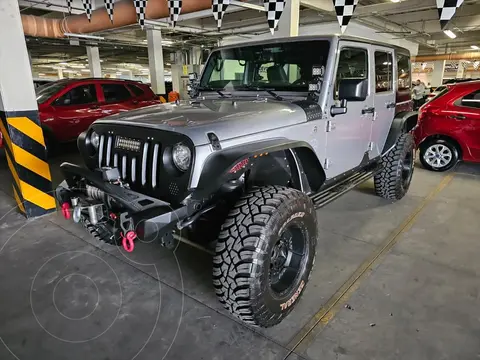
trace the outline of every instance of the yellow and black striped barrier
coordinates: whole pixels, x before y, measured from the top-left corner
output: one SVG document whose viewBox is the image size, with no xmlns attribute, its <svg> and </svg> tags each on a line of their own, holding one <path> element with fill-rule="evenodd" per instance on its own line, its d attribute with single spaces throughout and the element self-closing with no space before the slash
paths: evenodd
<svg viewBox="0 0 480 360">
<path fill-rule="evenodd" d="M 40 216 L 55 210 L 56 203 L 52 193 L 52 186 L 50 170 L 47 162 L 45 144 L 42 128 L 39 126 L 38 111 L 26 111 L 8 112 L 0 111 L 0 129 L 4 138 L 4 146 L 8 165 L 13 177 L 13 194 L 19 209 L 27 218 Z"/>
</svg>

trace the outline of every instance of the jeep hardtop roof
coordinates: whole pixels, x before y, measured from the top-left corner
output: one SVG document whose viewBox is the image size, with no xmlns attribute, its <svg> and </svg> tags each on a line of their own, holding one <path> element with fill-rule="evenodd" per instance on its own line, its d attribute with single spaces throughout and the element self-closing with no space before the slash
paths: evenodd
<svg viewBox="0 0 480 360">
<path fill-rule="evenodd" d="M 231 48 L 235 48 L 243 46 L 252 46 L 264 44 L 282 43 L 289 42 L 309 41 L 316 40 L 327 40 L 336 42 L 342 40 L 362 43 L 383 46 L 394 49 L 398 52 L 403 54 L 410 55 L 410 51 L 407 49 L 399 46 L 373 40 L 366 38 L 361 37 L 334 34 L 330 35 L 317 35 L 290 37 L 286 37 L 269 39 L 243 43 L 238 43 L 230 45 L 223 46 L 216 49 L 213 51 Z"/>
</svg>

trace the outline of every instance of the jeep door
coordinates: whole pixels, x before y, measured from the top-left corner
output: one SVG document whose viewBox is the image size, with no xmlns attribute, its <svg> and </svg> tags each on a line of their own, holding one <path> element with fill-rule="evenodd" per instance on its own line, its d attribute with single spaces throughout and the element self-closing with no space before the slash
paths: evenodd
<svg viewBox="0 0 480 360">
<path fill-rule="evenodd" d="M 359 166 L 368 150 L 371 133 L 371 125 L 373 117 L 373 98 L 372 94 L 373 82 L 372 72 L 369 65 L 369 45 L 360 43 L 345 41 L 340 41 L 337 59 L 335 81 L 333 93 L 329 95 L 328 108 L 339 105 L 339 87 L 342 82 L 366 82 L 368 86 L 368 92 L 364 99 L 357 98 L 348 100 L 346 114 L 331 116 L 327 124 L 327 133 L 326 160 L 324 165 L 327 179 L 334 177 Z"/>
<path fill-rule="evenodd" d="M 395 74 L 397 74 L 397 64 L 394 60 L 393 50 L 385 47 L 377 46 L 371 46 L 371 61 L 373 68 L 375 78 L 374 103 L 375 112 L 372 124 L 372 134 L 370 147 L 371 151 L 370 154 L 371 158 L 377 157 L 381 155 L 395 115 L 396 99 L 396 92 L 397 82 Z"/>
</svg>

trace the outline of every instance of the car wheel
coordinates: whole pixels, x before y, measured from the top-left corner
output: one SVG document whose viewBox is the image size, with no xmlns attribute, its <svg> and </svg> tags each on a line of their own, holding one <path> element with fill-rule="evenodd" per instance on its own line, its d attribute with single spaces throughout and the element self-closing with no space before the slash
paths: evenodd
<svg viewBox="0 0 480 360">
<path fill-rule="evenodd" d="M 403 198 L 408 191 L 413 176 L 415 155 L 414 148 L 414 142 L 413 137 L 409 132 L 399 137 L 395 146 L 382 160 L 383 170 L 374 176 L 374 181 L 376 194 L 384 198 L 392 200 L 399 200 Z"/>
<path fill-rule="evenodd" d="M 308 196 L 294 189 L 276 186 L 268 186 L 254 189 L 243 196 L 229 213 L 218 239 L 213 263 L 213 282 L 218 298 L 232 314 L 248 324 L 263 327 L 269 327 L 280 323 L 293 309 L 304 289 L 314 263 L 317 233 L 317 220 L 313 203 Z"/>
<path fill-rule="evenodd" d="M 429 141 L 420 146 L 420 160 L 424 168 L 428 169 L 428 170 L 441 172 L 446 171 L 454 167 L 459 160 L 459 151 L 456 145 L 447 140 L 441 139 L 434 139 L 436 140 Z"/>
</svg>

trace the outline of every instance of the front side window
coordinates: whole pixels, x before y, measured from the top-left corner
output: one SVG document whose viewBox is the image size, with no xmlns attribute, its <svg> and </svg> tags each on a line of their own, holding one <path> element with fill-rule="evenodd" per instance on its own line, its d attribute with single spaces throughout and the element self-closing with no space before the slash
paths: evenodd
<svg viewBox="0 0 480 360">
<path fill-rule="evenodd" d="M 97 102 L 97 96 L 96 92 L 95 85 L 84 85 L 78 86 L 72 89 L 58 99 L 55 104 L 60 106 L 79 105 L 89 104 Z"/>
<path fill-rule="evenodd" d="M 398 90 L 406 90 L 410 89 L 411 85 L 410 61 L 410 57 L 405 55 L 399 54 L 397 56 L 398 85 Z"/>
<path fill-rule="evenodd" d="M 393 59 L 391 53 L 381 52 L 376 51 L 375 54 L 375 65 L 376 93 L 387 92 L 391 92 L 393 85 Z"/>
<path fill-rule="evenodd" d="M 343 48 L 340 53 L 338 67 L 336 75 L 335 90 L 334 95 L 336 100 L 338 100 L 338 91 L 341 80 L 349 79 L 362 80 L 368 79 L 368 53 L 366 49 L 354 48 Z"/>
<path fill-rule="evenodd" d="M 103 84 L 101 85 L 104 95 L 105 101 L 108 103 L 115 102 L 119 102 L 127 100 L 132 97 L 131 96 L 131 95 L 127 88 L 123 85 L 119 84 Z"/>
<path fill-rule="evenodd" d="M 308 92 L 308 84 L 313 78 L 312 71 L 313 67 L 326 67 L 330 43 L 325 40 L 309 41 L 266 44 L 219 50 L 213 53 L 206 65 L 200 86 L 200 90 L 230 90 L 252 91 L 260 90 L 291 91 Z"/>
<path fill-rule="evenodd" d="M 135 96 L 140 96 L 144 95 L 144 90 L 139 87 L 135 85 L 127 85 L 130 90 L 132 91 Z"/>
<path fill-rule="evenodd" d="M 477 90 L 465 96 L 461 101 L 461 106 L 469 107 L 474 108 L 480 108 L 480 90 Z"/>
</svg>

